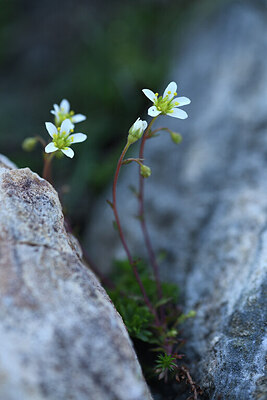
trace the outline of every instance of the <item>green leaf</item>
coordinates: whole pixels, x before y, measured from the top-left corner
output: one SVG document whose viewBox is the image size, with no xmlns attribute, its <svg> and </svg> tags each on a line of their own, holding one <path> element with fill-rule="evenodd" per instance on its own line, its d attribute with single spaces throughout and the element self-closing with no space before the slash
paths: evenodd
<svg viewBox="0 0 267 400">
<path fill-rule="evenodd" d="M 119 231 L 118 230 L 118 226 L 116 221 L 114 219 L 113 224 L 114 231 L 115 230 Z"/>
<path fill-rule="evenodd" d="M 113 204 L 110 200 L 106 200 L 106 201 L 110 206 L 113 210 L 114 209 L 114 205 Z"/>
<path fill-rule="evenodd" d="M 131 192 L 137 197 L 139 197 L 139 193 L 138 192 L 134 185 L 129 185 L 128 187 Z"/>
<path fill-rule="evenodd" d="M 181 314 L 177 320 L 176 325 L 178 324 L 182 324 L 184 322 L 189 318 L 192 318 L 196 316 L 196 312 L 193 310 L 190 311 L 186 314 Z"/>
<path fill-rule="evenodd" d="M 174 299 L 170 297 L 168 298 L 163 298 L 156 303 L 155 306 L 157 308 L 163 305 L 168 303 L 169 302 L 173 300 Z"/>
</svg>

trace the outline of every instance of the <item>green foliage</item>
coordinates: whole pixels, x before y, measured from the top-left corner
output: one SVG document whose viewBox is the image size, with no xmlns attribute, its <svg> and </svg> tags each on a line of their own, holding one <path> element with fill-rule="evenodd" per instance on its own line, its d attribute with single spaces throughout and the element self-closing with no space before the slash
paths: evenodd
<svg viewBox="0 0 267 400">
<path fill-rule="evenodd" d="M 114 275 L 112 280 L 116 288 L 108 291 L 111 298 L 118 311 L 121 315 L 129 332 L 130 336 L 151 344 L 160 346 L 167 335 L 163 335 L 159 328 L 154 326 L 154 317 L 145 304 L 140 289 L 128 260 L 116 261 Z M 163 295 L 162 299 L 158 302 L 157 289 L 155 281 L 150 276 L 149 272 L 145 263 L 139 260 L 136 264 L 141 279 L 147 294 L 153 305 L 158 308 L 169 303 L 176 304 L 178 299 L 178 289 L 175 284 L 163 282 L 162 287 Z M 171 329 L 167 334 L 171 337 Z"/>
<path fill-rule="evenodd" d="M 141 340 L 145 342 L 150 342 L 152 335 L 150 328 L 151 324 L 153 320 L 153 316 L 150 312 L 146 306 L 140 306 L 136 300 L 129 298 L 125 302 L 125 298 L 121 298 L 117 297 L 116 302 L 116 308 L 123 318 L 124 321 L 130 335 L 130 336 Z"/>
<path fill-rule="evenodd" d="M 155 372 L 159 378 L 157 379 L 162 379 L 164 378 L 166 382 L 169 374 L 174 374 L 177 370 L 177 366 L 176 359 L 173 355 L 165 353 L 159 354 L 156 360 L 155 365 L 156 363 Z"/>
<path fill-rule="evenodd" d="M 196 316 L 196 312 L 193 310 L 190 311 L 186 314 L 181 314 L 177 320 L 177 324 L 181 324 L 187 320 L 188 318 L 192 318 Z"/>
<path fill-rule="evenodd" d="M 171 371 L 175 369 L 176 365 L 175 360 L 176 362 L 176 358 L 171 355 L 165 353 L 163 354 L 158 355 L 158 357 L 156 361 L 156 368 L 158 368 L 162 370 L 167 370 Z"/>
<path fill-rule="evenodd" d="M 127 296 L 133 298 L 139 302 L 143 303 L 143 298 L 138 284 L 136 280 L 131 267 L 128 260 L 121 260 L 119 261 L 115 261 L 115 266 L 114 273 L 112 277 L 112 280 L 116 288 L 116 289 L 110 292 L 112 297 L 116 292 L 119 297 L 123 293 L 127 293 Z M 170 301 L 177 303 L 178 299 L 179 291 L 176 284 L 164 282 L 162 284 L 163 297 L 161 301 L 158 301 L 157 292 L 156 282 L 151 276 L 147 266 L 142 260 L 136 261 L 136 266 L 145 289 L 151 302 L 157 307 Z"/>
<path fill-rule="evenodd" d="M 184 314 L 177 308 L 178 296 L 178 289 L 176 285 L 171 283 L 163 282 L 161 286 L 163 295 L 161 299 L 158 298 L 157 287 L 156 283 L 150 275 L 148 267 L 144 262 L 140 260 L 136 261 L 136 267 L 146 292 L 152 304 L 157 311 L 159 316 L 163 317 L 158 324 L 155 322 L 155 318 L 146 305 L 140 289 L 128 260 L 115 261 L 114 275 L 111 280 L 114 284 L 114 288 L 108 292 L 116 308 L 122 317 L 130 335 L 134 339 L 138 339 L 146 344 L 148 350 L 153 351 L 149 366 L 144 360 L 143 367 L 148 377 L 156 376 L 161 380 L 167 382 L 170 376 L 176 376 L 178 367 L 177 360 L 184 356 L 176 353 L 183 341 L 177 340 L 179 335 L 179 325 L 189 318 L 195 316 L 195 312 L 191 310 L 188 314 Z"/>
</svg>

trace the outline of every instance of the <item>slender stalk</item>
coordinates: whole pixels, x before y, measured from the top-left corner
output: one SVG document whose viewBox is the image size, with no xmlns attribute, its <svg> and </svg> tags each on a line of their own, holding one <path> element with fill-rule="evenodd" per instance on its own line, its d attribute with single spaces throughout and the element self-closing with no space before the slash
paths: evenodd
<svg viewBox="0 0 267 400">
<path fill-rule="evenodd" d="M 139 197 L 138 195 L 139 203 L 139 214 L 141 226 L 150 261 L 152 266 L 155 278 L 159 300 L 163 297 L 162 289 L 159 274 L 159 268 L 153 248 L 151 242 L 146 223 L 144 212 L 144 179 L 140 173 L 139 178 Z M 143 135 L 140 147 L 139 158 L 142 159 L 144 158 L 144 148 L 146 140 L 150 137 L 151 128 L 157 117 L 154 117 L 151 121 L 144 135 Z"/>
<path fill-rule="evenodd" d="M 45 140 L 41 137 L 38 135 L 34 137 L 41 143 L 41 144 L 45 149 L 46 144 Z"/>
<path fill-rule="evenodd" d="M 51 163 L 54 156 L 54 153 L 52 153 L 48 155 L 45 154 L 44 159 L 44 163 L 42 177 L 48 181 L 48 182 L 52 183 L 51 170 Z"/>
<path fill-rule="evenodd" d="M 149 138 L 156 133 L 160 131 L 164 130 L 168 131 L 170 129 L 163 127 L 159 127 L 161 128 L 158 128 L 154 130 L 147 135 L 147 138 Z"/>
<path fill-rule="evenodd" d="M 155 317 L 157 323 L 159 323 L 157 314 L 148 297 L 140 277 L 134 261 L 125 239 L 122 229 L 117 209 L 117 202 L 116 195 L 117 183 L 119 175 L 120 170 L 123 162 L 123 159 L 130 145 L 128 141 L 124 148 L 118 161 L 113 183 L 113 188 L 112 192 L 113 198 L 113 210 L 120 238 L 128 258 L 130 264 L 133 270 L 136 279 L 138 283 L 146 304 L 151 312 Z"/>
</svg>

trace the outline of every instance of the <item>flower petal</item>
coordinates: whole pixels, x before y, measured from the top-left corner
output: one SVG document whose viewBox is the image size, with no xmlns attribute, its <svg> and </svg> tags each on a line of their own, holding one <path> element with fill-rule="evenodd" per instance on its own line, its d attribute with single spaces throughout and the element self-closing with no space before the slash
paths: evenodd
<svg viewBox="0 0 267 400">
<path fill-rule="evenodd" d="M 191 100 L 189 98 L 185 97 L 177 97 L 173 99 L 172 103 L 174 107 L 182 106 L 187 105 L 191 103 Z M 175 101 L 176 102 L 180 103 L 177 105 L 175 105 Z"/>
<path fill-rule="evenodd" d="M 62 149 L 61 150 L 67 157 L 72 158 L 73 158 L 74 154 L 74 152 L 71 148 L 67 147 L 68 148 Z"/>
<path fill-rule="evenodd" d="M 48 132 L 51 137 L 53 138 L 53 135 L 58 133 L 56 126 L 52 123 L 50 122 L 46 122 L 45 125 Z"/>
<path fill-rule="evenodd" d="M 70 131 L 70 130 L 74 128 L 74 126 L 70 120 L 71 119 L 65 119 L 62 123 L 60 129 L 60 130 L 61 135 L 64 131 L 68 136 Z"/>
<path fill-rule="evenodd" d="M 60 104 L 60 109 L 65 113 L 69 113 L 70 109 L 70 103 L 67 101 L 69 100 L 63 99 Z"/>
<path fill-rule="evenodd" d="M 56 111 L 55 110 L 51 110 L 50 113 L 54 115 L 56 115 Z"/>
<path fill-rule="evenodd" d="M 147 128 L 148 124 L 147 125 L 147 121 L 142 121 L 143 127 L 143 131 Z"/>
<path fill-rule="evenodd" d="M 86 120 L 86 116 L 85 116 L 82 114 L 77 114 L 75 115 L 71 118 L 71 120 L 74 124 L 75 123 L 81 122 L 85 120 Z"/>
<path fill-rule="evenodd" d="M 163 97 L 163 98 L 167 96 L 168 94 L 170 99 L 173 97 L 174 97 L 174 93 L 176 93 L 177 89 L 177 84 L 173 81 L 169 83 L 164 92 Z M 171 93 L 168 93 L 169 92 Z"/>
<path fill-rule="evenodd" d="M 58 149 L 53 142 L 50 142 L 45 148 L 45 152 L 48 153 L 50 153 L 58 150 Z"/>
<path fill-rule="evenodd" d="M 175 118 L 184 119 L 188 118 L 188 114 L 183 110 L 179 108 L 174 108 L 171 113 L 167 113 L 167 115 L 168 115 Z"/>
<path fill-rule="evenodd" d="M 59 106 L 56 104 L 52 105 L 54 106 L 54 109 L 56 113 L 60 110 Z"/>
<path fill-rule="evenodd" d="M 148 111 L 148 115 L 152 117 L 155 117 L 159 115 L 160 113 L 161 115 L 161 111 L 160 111 L 155 107 L 157 106 L 153 106 L 149 108 Z"/>
<path fill-rule="evenodd" d="M 70 136 L 69 135 L 69 139 L 73 140 L 72 141 L 72 145 L 74 143 L 77 143 L 85 141 L 87 139 L 87 135 L 86 135 L 82 133 L 77 133 L 75 134 L 74 134 Z"/>
<path fill-rule="evenodd" d="M 155 99 L 156 101 L 156 96 L 154 92 L 149 89 L 144 89 L 142 90 L 146 97 L 148 97 L 154 104 Z"/>
</svg>

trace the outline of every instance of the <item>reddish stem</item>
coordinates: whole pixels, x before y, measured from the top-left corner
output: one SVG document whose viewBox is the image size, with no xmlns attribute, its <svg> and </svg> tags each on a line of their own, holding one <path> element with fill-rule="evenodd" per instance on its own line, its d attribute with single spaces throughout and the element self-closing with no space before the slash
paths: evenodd
<svg viewBox="0 0 267 400">
<path fill-rule="evenodd" d="M 43 138 L 39 136 L 35 136 L 35 137 L 41 144 L 44 148 L 46 147 L 46 143 L 44 139 Z"/>
<path fill-rule="evenodd" d="M 155 317 L 157 323 L 159 323 L 158 319 L 157 314 L 154 308 L 151 304 L 144 287 L 139 275 L 137 268 L 129 249 L 127 244 L 122 230 L 118 213 L 117 208 L 116 193 L 117 185 L 120 169 L 122 165 L 123 159 L 130 145 L 131 144 L 127 143 L 124 148 L 120 157 L 118 161 L 113 183 L 113 188 L 112 192 L 113 196 L 113 210 L 120 238 L 128 258 L 130 264 L 133 270 L 136 279 L 138 283 L 146 304 L 151 312 Z"/>
<path fill-rule="evenodd" d="M 54 156 L 54 154 L 49 154 L 48 156 L 45 154 L 43 170 L 42 177 L 52 184 L 51 169 L 51 162 Z"/>
<path fill-rule="evenodd" d="M 153 248 L 151 242 L 146 223 L 144 212 L 144 179 L 140 173 L 139 178 L 139 197 L 138 195 L 139 203 L 139 214 L 141 226 L 143 233 L 149 257 L 153 270 L 157 288 L 157 292 L 160 300 L 163 296 L 162 289 L 160 281 L 159 272 L 159 268 Z M 140 147 L 139 158 L 142 159 L 144 158 L 144 149 L 145 143 L 150 134 L 150 129 L 156 118 L 155 116 L 151 121 L 144 135 L 143 135 Z"/>
</svg>

